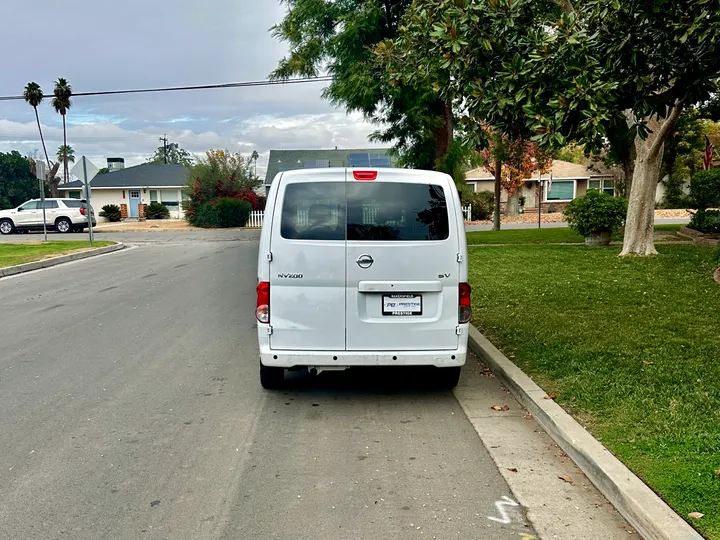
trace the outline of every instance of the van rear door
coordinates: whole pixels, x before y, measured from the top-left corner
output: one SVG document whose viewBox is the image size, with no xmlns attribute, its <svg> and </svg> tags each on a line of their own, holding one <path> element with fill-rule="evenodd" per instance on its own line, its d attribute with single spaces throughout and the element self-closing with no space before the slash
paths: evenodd
<svg viewBox="0 0 720 540">
<path fill-rule="evenodd" d="M 349 170 L 347 181 L 347 351 L 455 350 L 458 346 L 458 294 L 460 264 L 458 260 L 459 244 L 454 197 L 447 177 L 419 171 L 380 170 L 375 175 Z"/>
<path fill-rule="evenodd" d="M 269 348 L 277 350 L 345 351 L 345 249 L 345 171 L 340 169 L 302 171 L 283 173 L 273 212 L 270 246 L 270 313 L 272 330 Z"/>
</svg>

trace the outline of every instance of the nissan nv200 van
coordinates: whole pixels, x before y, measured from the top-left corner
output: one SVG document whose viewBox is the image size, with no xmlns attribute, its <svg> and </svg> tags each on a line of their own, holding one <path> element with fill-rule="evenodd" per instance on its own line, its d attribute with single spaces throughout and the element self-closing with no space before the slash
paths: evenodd
<svg viewBox="0 0 720 540">
<path fill-rule="evenodd" d="M 260 377 L 263 388 L 281 388 L 287 369 L 308 369 L 312 374 L 361 366 L 435 366 L 438 384 L 449 389 L 456 385 L 466 357 L 471 308 L 464 220 L 458 192 L 451 176 L 437 172 L 390 168 L 373 169 L 320 168 L 278 172 L 269 190 L 260 239 L 256 312 L 260 357 Z"/>
</svg>

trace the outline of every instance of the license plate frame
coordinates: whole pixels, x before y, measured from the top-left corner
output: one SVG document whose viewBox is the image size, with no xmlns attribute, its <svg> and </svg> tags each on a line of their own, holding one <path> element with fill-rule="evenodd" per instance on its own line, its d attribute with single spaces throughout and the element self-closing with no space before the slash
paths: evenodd
<svg viewBox="0 0 720 540">
<path fill-rule="evenodd" d="M 407 294 L 383 294 L 381 310 L 383 316 L 394 317 L 415 317 L 422 316 L 423 312 L 423 294 L 405 293 Z M 418 304 L 418 308 L 413 308 L 413 304 Z M 399 309 L 403 307 L 408 307 L 411 309 Z M 399 306 L 389 305 L 390 304 L 400 304 Z M 397 302 L 405 299 L 406 302 Z M 407 301 L 413 301 L 410 303 Z"/>
</svg>

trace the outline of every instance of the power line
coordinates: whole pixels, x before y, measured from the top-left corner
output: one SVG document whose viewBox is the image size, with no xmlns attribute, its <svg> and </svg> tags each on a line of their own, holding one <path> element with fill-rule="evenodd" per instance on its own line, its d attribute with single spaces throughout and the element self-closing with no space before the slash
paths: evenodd
<svg viewBox="0 0 720 540">
<path fill-rule="evenodd" d="M 319 76 L 321 77 L 302 78 L 279 80 L 269 80 L 238 82 L 230 83 L 172 87 L 167 87 L 140 89 L 116 90 L 88 92 L 74 92 L 71 97 L 110 95 L 127 94 L 150 93 L 176 91 L 197 90 L 232 88 L 259 87 L 279 85 L 308 83 L 309 82 L 332 82 L 332 77 L 328 76 Z M 24 96 L 0 96 L 0 101 L 24 100 Z"/>
</svg>

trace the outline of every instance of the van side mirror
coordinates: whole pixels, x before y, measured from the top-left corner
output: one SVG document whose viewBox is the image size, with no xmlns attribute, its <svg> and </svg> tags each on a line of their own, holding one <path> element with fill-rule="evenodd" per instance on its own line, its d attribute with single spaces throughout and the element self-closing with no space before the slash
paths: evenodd
<svg viewBox="0 0 720 540">
<path fill-rule="evenodd" d="M 19 212 L 23 211 L 23 208 L 22 207 L 18 207 L 17 210 Z"/>
</svg>

